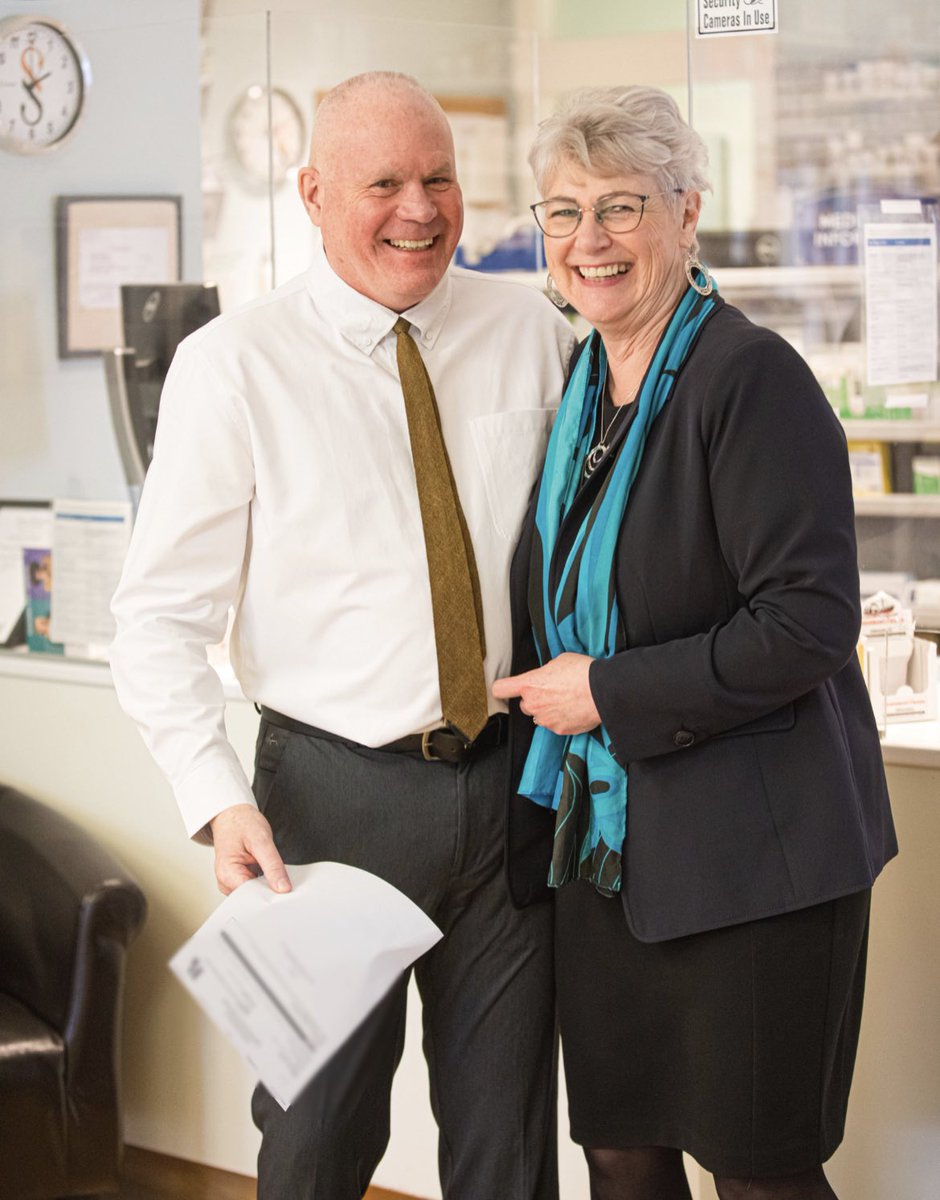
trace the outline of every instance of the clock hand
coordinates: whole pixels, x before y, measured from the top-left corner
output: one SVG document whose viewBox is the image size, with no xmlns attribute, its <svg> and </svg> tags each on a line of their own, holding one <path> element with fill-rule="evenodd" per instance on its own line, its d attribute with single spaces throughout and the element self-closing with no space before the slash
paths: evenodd
<svg viewBox="0 0 940 1200">
<path fill-rule="evenodd" d="M 35 86 L 39 81 L 36 75 L 36 70 L 41 70 L 44 65 L 45 56 L 35 45 L 27 45 L 21 55 L 20 62 L 25 76 L 29 79 L 31 84 Z M 29 88 L 31 85 L 23 85 Z M 35 70 L 33 65 L 35 62 Z"/>
<path fill-rule="evenodd" d="M 40 76 L 30 76 L 30 81 L 22 83 L 25 89 L 31 93 L 37 88 L 38 88 L 42 81 L 50 76 L 52 72 L 48 70 L 46 73 Z"/>
<path fill-rule="evenodd" d="M 20 105 L 20 110 L 21 118 L 25 124 L 32 126 L 37 125 L 42 118 L 43 112 L 43 107 L 41 102 L 35 94 L 34 88 L 40 80 L 36 80 L 32 85 L 23 81 L 23 86 L 29 98 L 36 107 L 37 113 L 33 120 L 27 116 L 25 103 Z"/>
</svg>

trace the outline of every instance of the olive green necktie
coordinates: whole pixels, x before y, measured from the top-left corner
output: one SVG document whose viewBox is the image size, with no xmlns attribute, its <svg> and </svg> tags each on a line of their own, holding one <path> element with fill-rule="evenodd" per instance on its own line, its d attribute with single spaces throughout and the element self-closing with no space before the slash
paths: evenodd
<svg viewBox="0 0 940 1200">
<path fill-rule="evenodd" d="M 488 701 L 483 664 L 485 651 L 481 594 L 473 550 L 442 435 L 439 414 L 430 379 L 405 317 L 396 322 L 398 368 L 404 397 L 427 554 L 443 716 L 445 721 L 456 727 L 467 740 L 474 740 L 488 720 Z"/>
</svg>

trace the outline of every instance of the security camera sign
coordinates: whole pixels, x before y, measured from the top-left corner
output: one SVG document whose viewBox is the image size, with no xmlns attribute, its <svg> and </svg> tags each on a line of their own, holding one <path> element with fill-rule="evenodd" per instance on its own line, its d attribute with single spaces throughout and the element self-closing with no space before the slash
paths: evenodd
<svg viewBox="0 0 940 1200">
<path fill-rule="evenodd" d="M 722 36 L 777 33 L 777 0 L 697 0 L 697 19 L 696 36 L 700 38 Z"/>
</svg>

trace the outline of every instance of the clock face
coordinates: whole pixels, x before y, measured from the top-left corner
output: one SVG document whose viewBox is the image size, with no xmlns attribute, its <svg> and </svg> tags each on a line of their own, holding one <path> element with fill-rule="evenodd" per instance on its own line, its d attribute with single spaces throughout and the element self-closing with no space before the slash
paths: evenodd
<svg viewBox="0 0 940 1200">
<path fill-rule="evenodd" d="M 267 186 L 269 170 L 269 153 L 273 187 L 279 187 L 286 179 L 288 170 L 299 164 L 304 153 L 304 120 L 298 105 L 286 91 L 272 87 L 270 95 L 271 125 L 270 148 L 269 135 L 268 91 L 258 83 L 246 89 L 234 106 L 229 117 L 228 132 L 231 151 L 245 180 L 249 185 Z"/>
<path fill-rule="evenodd" d="M 52 149 L 61 143 L 74 127 L 82 110 L 90 73 L 84 57 L 61 26 L 51 20 L 14 17 L 0 22 L 0 149 L 22 153 L 38 153 Z"/>
</svg>

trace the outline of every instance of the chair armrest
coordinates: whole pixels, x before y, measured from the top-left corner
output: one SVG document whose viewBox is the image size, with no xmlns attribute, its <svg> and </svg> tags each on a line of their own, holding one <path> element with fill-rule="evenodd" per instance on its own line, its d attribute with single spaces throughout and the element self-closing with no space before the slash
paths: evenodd
<svg viewBox="0 0 940 1200">
<path fill-rule="evenodd" d="M 73 1134 L 69 1141 L 69 1170 L 71 1178 L 94 1178 L 100 1167 L 103 1147 L 110 1147 L 110 1160 L 119 1165 L 123 1147 L 120 1065 L 120 1041 L 126 948 L 144 918 L 145 904 L 141 890 L 129 879 L 112 877 L 85 895 L 79 916 L 76 953 L 69 1010 L 65 1032 L 66 1054 L 66 1088 L 69 1106 L 68 1121 Z"/>
<path fill-rule="evenodd" d="M 95 951 L 103 945 L 125 948 L 139 930 L 146 912 L 146 901 L 135 879 L 92 835 L 64 815 L 13 788 L 0 785 L 0 879 L 10 884 L 0 889 L 0 989 L 18 999 L 67 1039 L 74 1028 L 82 997 L 95 987 Z"/>
<path fill-rule="evenodd" d="M 62 814 L 12 788 L 0 786 L 0 990 L 20 1002 L 64 1042 L 61 1144 L 68 1160 L 60 1166 L 62 1190 L 109 1191 L 117 1186 L 123 1139 L 120 1099 L 119 1043 L 126 949 L 144 921 L 147 901 L 135 880 L 95 837 Z"/>
</svg>

